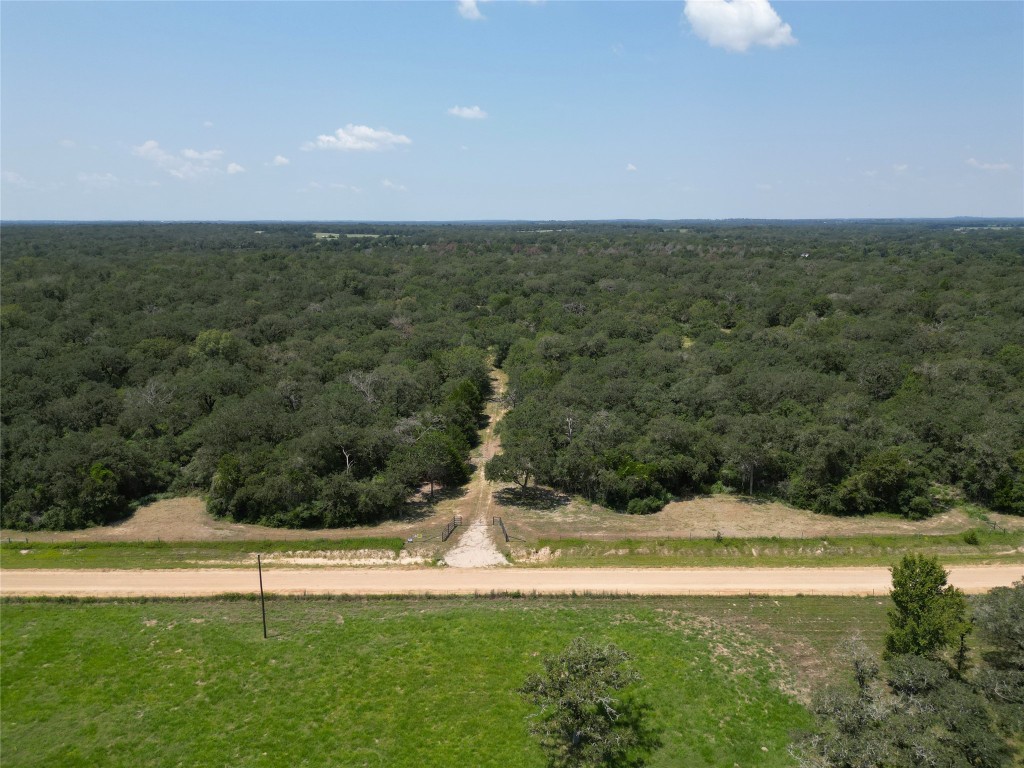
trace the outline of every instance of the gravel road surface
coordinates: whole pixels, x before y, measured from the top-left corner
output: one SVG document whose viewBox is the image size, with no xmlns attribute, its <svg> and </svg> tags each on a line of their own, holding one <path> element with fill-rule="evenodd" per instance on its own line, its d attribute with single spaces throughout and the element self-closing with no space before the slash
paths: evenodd
<svg viewBox="0 0 1024 768">
<path fill-rule="evenodd" d="M 466 594 L 515 591 L 558 594 L 590 592 L 647 595 L 740 595 L 749 593 L 771 595 L 815 594 L 820 595 L 864 595 L 888 593 L 891 573 L 883 567 L 852 567 L 848 568 L 767 568 L 620 569 L 616 568 L 571 569 L 455 568 L 388 569 L 265 569 L 263 577 L 265 591 L 277 594 L 343 594 L 366 595 L 403 594 Z M 259 585 L 256 571 L 233 569 L 183 570 L 20 570 L 0 571 L 0 596 L 55 595 L 109 597 L 148 596 L 203 596 L 230 593 L 258 593 Z M 983 592 L 997 586 L 1008 586 L 1024 577 L 1024 566 L 951 566 L 949 581 L 969 593 Z"/>
</svg>

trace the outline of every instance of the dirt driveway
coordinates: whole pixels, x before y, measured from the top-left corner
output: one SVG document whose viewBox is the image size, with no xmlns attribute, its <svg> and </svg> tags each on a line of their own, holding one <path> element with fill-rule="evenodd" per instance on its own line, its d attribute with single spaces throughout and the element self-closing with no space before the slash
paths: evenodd
<svg viewBox="0 0 1024 768">
<path fill-rule="evenodd" d="M 888 593 L 891 576 L 887 567 L 848 568 L 607 569 L 417 569 L 271 570 L 262 574 L 266 591 L 277 594 L 423 595 L 432 594 L 481 594 L 516 591 L 541 594 L 624 593 L 643 595 L 798 595 L 875 595 Z M 257 594 L 259 587 L 256 571 L 221 570 L 74 571 L 20 570 L 0 572 L 0 596 L 62 596 L 135 597 L 207 596 L 228 593 Z M 974 566 L 949 568 L 950 582 L 969 593 L 983 592 L 1024 578 L 1024 567 L 1018 566 Z"/>
</svg>

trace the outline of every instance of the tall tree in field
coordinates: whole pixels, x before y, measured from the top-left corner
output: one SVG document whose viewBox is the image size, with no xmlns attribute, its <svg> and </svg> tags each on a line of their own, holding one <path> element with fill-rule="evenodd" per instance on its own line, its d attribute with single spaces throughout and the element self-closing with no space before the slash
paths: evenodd
<svg viewBox="0 0 1024 768">
<path fill-rule="evenodd" d="M 545 673 L 531 675 L 518 692 L 539 709 L 529 730 L 538 738 L 550 768 L 596 768 L 600 766 L 640 767 L 646 764 L 647 757 L 661 743 L 647 721 L 647 707 L 632 698 L 616 696 L 624 689 L 642 681 L 640 674 L 628 667 L 629 656 L 613 644 L 602 646 L 593 644 L 584 638 L 576 638 L 562 653 L 544 660 Z"/>
<path fill-rule="evenodd" d="M 946 582 L 949 576 L 936 559 L 910 553 L 892 569 L 893 588 L 891 594 L 894 606 L 889 612 L 889 630 L 885 637 L 885 656 L 890 657 L 905 654 L 934 656 L 948 646 L 958 643 L 962 645 L 971 625 L 966 617 L 967 604 L 962 592 Z"/>
</svg>

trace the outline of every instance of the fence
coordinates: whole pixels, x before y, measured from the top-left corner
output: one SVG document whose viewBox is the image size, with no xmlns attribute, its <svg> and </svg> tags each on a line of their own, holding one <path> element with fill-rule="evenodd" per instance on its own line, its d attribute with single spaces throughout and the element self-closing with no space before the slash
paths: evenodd
<svg viewBox="0 0 1024 768">
<path fill-rule="evenodd" d="M 510 542 L 510 537 L 505 526 L 501 517 L 492 517 L 492 525 L 496 524 L 500 526 L 506 543 Z"/>
<path fill-rule="evenodd" d="M 446 525 L 441 537 L 441 541 L 444 542 L 450 537 L 452 533 L 458 526 L 462 524 L 463 518 L 459 515 L 453 517 L 451 521 Z"/>
</svg>

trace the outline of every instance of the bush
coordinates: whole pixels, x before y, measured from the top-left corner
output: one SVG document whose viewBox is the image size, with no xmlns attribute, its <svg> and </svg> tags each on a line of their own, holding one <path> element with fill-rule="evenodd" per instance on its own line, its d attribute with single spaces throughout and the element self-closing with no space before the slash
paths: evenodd
<svg viewBox="0 0 1024 768">
<path fill-rule="evenodd" d="M 661 498 L 650 496 L 652 497 L 638 498 L 631 499 L 628 503 L 626 513 L 632 515 L 646 515 L 655 513 L 661 510 L 665 505 L 665 501 Z"/>
<path fill-rule="evenodd" d="M 999 768 L 1008 764 L 1011 758 L 1006 742 L 993 728 L 993 721 L 984 700 L 974 688 L 953 676 L 947 665 L 923 657 L 911 655 L 892 657 L 884 686 L 875 679 L 876 665 L 869 659 L 869 674 L 859 683 L 856 694 L 847 688 L 828 688 L 816 695 L 813 708 L 819 719 L 819 731 L 806 737 L 801 747 L 800 764 L 820 768 L 849 768 L 853 766 L 897 768 L 917 768 L 924 765 Z"/>
</svg>

